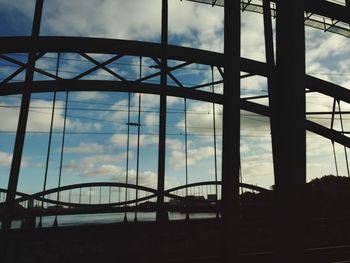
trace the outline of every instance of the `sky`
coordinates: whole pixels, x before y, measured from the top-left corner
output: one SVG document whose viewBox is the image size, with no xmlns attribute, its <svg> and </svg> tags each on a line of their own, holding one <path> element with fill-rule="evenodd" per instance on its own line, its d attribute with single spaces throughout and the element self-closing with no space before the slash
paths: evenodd
<svg viewBox="0 0 350 263">
<path fill-rule="evenodd" d="M 128 93 L 97 92 L 70 92 L 68 96 L 65 142 L 62 163 L 62 185 L 84 182 L 96 182 L 100 181 L 125 182 L 126 160 Z M 125 39 L 160 43 L 161 0 L 128 1 L 114 0 L 45 0 L 40 35 L 45 36 L 78 36 Z M 169 0 L 169 44 L 219 52 L 223 52 L 223 8 L 177 0 Z M 35 93 L 32 97 L 18 187 L 19 191 L 34 193 L 42 190 L 45 170 L 53 101 L 53 93 Z M 243 182 L 268 188 L 274 184 L 269 119 L 249 112 L 241 111 L 241 169 Z M 306 27 L 306 73 L 350 89 L 350 40 L 344 37 Z M 188 156 L 187 165 L 189 182 L 209 181 L 215 179 L 213 104 L 187 99 L 186 104 L 187 108 Z M 139 184 L 156 188 L 157 182 L 159 99 L 157 95 L 141 94 Z M 184 99 L 167 97 L 166 183 L 166 188 L 185 184 L 185 160 Z M 11 161 L 20 103 L 20 96 L 2 96 L 0 102 L 0 187 L 6 188 Z M 35 0 L 0 0 L 0 36 L 30 36 Z M 307 132 L 307 180 L 336 173 L 331 141 Z M 265 62 L 263 24 L 262 15 L 246 12 L 242 12 L 242 39 L 241 56 L 259 61 Z M 62 136 L 64 121 L 66 93 L 58 92 L 56 99 L 52 140 L 49 160 L 47 189 L 57 187 L 60 167 Z M 65 53 L 60 56 L 59 77 L 71 78 L 94 65 L 78 54 Z M 179 80 L 187 84 L 199 84 L 210 80 L 212 72 L 209 66 L 194 64 L 173 73 Z M 108 66 L 131 81 L 139 76 L 140 58 L 127 56 Z M 241 80 L 241 98 L 267 94 L 266 79 L 257 75 Z M 308 93 L 306 97 L 306 111 L 331 111 L 333 99 L 318 93 Z M 129 183 L 136 181 L 137 126 L 130 126 L 129 173 Z M 215 105 L 218 176 L 220 180 L 222 109 L 221 105 Z M 55 73 L 57 54 L 49 53 L 37 61 L 36 67 Z M 347 175 L 344 148 L 340 145 L 335 144 L 339 175 Z M 138 122 L 139 94 L 131 93 L 131 122 Z M 18 68 L 14 65 L 0 58 L 0 78 L 3 79 Z M 142 58 L 141 75 L 157 72 L 151 59 Z M 330 115 L 320 115 L 309 119 L 330 128 Z M 107 71 L 100 70 L 85 79 L 114 79 Z M 100 62 L 113 56 L 107 55 L 88 54 Z M 27 57 L 23 54 L 11 54 L 12 57 L 24 62 Z M 222 79 L 216 68 L 213 73 L 215 81 Z M 350 110 L 349 105 L 341 101 L 341 110 Z M 348 129 L 348 116 L 344 115 L 344 130 Z M 254 101 L 268 106 L 266 98 Z M 35 80 L 45 80 L 44 76 L 36 73 Z M 14 81 L 23 81 L 24 74 L 19 74 Z M 222 93 L 222 86 L 215 85 L 215 92 Z M 340 122 L 336 118 L 335 128 L 340 129 Z M 150 83 L 159 83 L 159 78 L 153 78 Z M 168 63 L 176 65 L 176 60 Z"/>
</svg>

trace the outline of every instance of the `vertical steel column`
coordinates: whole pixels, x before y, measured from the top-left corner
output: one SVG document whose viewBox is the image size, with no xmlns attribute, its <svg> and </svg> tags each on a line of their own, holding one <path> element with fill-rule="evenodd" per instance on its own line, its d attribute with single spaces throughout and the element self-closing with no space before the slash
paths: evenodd
<svg viewBox="0 0 350 263">
<path fill-rule="evenodd" d="M 30 52 L 28 56 L 27 68 L 25 78 L 26 85 L 26 89 L 23 93 L 22 97 L 17 129 L 12 161 L 11 165 L 10 174 L 8 185 L 8 192 L 6 197 L 5 214 L 2 224 L 2 231 L 7 231 L 11 228 L 12 214 L 17 188 L 18 181 L 20 170 L 23 149 L 25 138 L 28 115 L 30 103 L 31 95 L 31 84 L 33 80 L 35 63 L 35 59 L 36 55 L 35 46 L 30 47 Z M 43 4 L 43 0 L 37 0 L 36 3 L 31 36 L 35 39 L 39 36 L 42 13 Z"/>
<path fill-rule="evenodd" d="M 268 70 L 268 80 L 267 78 L 268 84 L 269 104 L 274 104 L 271 100 L 273 96 L 273 87 L 274 81 L 273 76 L 274 78 L 275 63 L 274 54 L 273 35 L 272 26 L 271 9 L 270 5 L 271 1 L 269 0 L 263 0 L 263 10 L 264 28 L 265 48 L 266 58 L 266 62 Z"/>
<path fill-rule="evenodd" d="M 350 10 L 350 0 L 345 0 L 345 4 L 348 9 L 349 12 Z"/>
<path fill-rule="evenodd" d="M 223 243 L 222 262 L 232 262 L 237 258 L 239 241 L 238 230 L 239 205 L 238 201 L 239 195 L 239 177 L 240 155 L 240 25 L 240 1 L 225 1 L 224 14 L 224 84 L 223 124 L 222 155 L 222 232 Z"/>
<path fill-rule="evenodd" d="M 162 9 L 161 32 L 161 45 L 162 49 L 161 66 L 161 76 L 160 80 L 161 88 L 160 98 L 159 131 L 159 136 L 158 159 L 158 184 L 157 188 L 158 192 L 157 199 L 157 206 L 156 221 L 163 221 L 168 219 L 167 213 L 164 206 L 164 193 L 165 171 L 165 158 L 166 136 L 166 111 L 167 105 L 166 101 L 167 75 L 167 56 L 168 34 L 168 0 L 162 0 Z"/>
<path fill-rule="evenodd" d="M 274 101 L 272 98 L 274 97 L 275 81 L 275 61 L 274 54 L 273 35 L 273 31 L 271 13 L 271 0 L 263 0 L 263 8 L 264 30 L 266 62 L 268 74 L 267 75 L 267 80 L 269 100 L 269 104 L 270 110 L 274 105 Z M 276 151 L 276 143 L 278 143 L 277 138 L 271 134 L 272 151 L 273 157 L 273 163 L 277 163 L 278 159 Z M 274 118 L 270 118 L 270 131 L 272 131 L 274 127 Z M 276 174 L 276 170 L 274 168 L 274 174 Z"/>
<path fill-rule="evenodd" d="M 270 101 L 272 128 L 275 178 L 275 245 L 275 262 L 284 262 L 287 256 L 289 262 L 303 262 L 304 226 L 307 218 L 304 209 L 306 200 L 305 196 L 306 180 L 306 141 L 305 118 L 305 87 L 304 83 L 305 69 L 304 1 L 294 1 L 276 0 L 277 15 L 276 20 L 276 61 L 275 86 Z"/>
</svg>

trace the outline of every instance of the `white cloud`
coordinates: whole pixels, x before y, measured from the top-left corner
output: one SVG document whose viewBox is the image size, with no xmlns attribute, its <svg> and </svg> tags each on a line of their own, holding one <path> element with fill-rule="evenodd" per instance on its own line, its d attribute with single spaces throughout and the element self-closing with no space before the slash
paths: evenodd
<svg viewBox="0 0 350 263">
<path fill-rule="evenodd" d="M 42 30 L 44 34 L 73 35 L 79 35 L 97 37 L 136 39 L 152 39 L 160 35 L 160 1 L 152 0 L 135 1 L 109 0 L 102 1 L 96 0 L 82 0 L 66 1 L 52 0 L 47 2 L 44 8 L 43 23 Z"/>
<path fill-rule="evenodd" d="M 200 4 L 187 1 L 169 1 L 169 32 L 170 38 L 173 37 L 177 39 L 181 39 L 181 44 L 186 46 L 222 52 L 223 50 L 223 8 Z"/>
<path fill-rule="evenodd" d="M 138 184 L 141 185 L 156 188 L 157 184 L 157 175 L 155 172 L 148 170 L 144 171 L 140 171 L 138 175 Z M 136 184 L 136 179 L 137 175 L 136 170 L 131 169 L 133 170 L 129 170 L 128 177 L 128 182 L 131 184 Z M 113 180 L 123 182 L 125 181 L 125 176 L 126 172 L 124 169 L 120 174 L 114 173 Z"/>
<path fill-rule="evenodd" d="M 95 177 L 99 177 L 103 176 L 110 177 L 117 175 L 119 175 L 124 171 L 122 167 L 114 165 L 106 164 L 102 164 L 102 165 L 95 167 L 94 167 L 91 169 L 83 171 L 82 174 L 84 176 Z"/>
<path fill-rule="evenodd" d="M 307 135 L 307 180 L 309 181 L 315 178 L 330 174 L 336 174 L 335 168 L 335 164 L 332 145 L 330 141 L 315 134 L 308 132 Z M 335 143 L 340 175 L 345 175 L 346 171 L 344 163 L 345 159 L 343 147 L 338 147 L 340 146 Z"/>
<path fill-rule="evenodd" d="M 192 101 L 187 101 L 187 133 L 204 134 L 213 134 L 213 104 L 204 102 Z M 221 132 L 222 124 L 222 105 L 215 105 L 216 119 L 216 123 L 217 133 Z M 184 115 L 182 119 L 175 125 L 184 132 L 185 126 Z"/>
<path fill-rule="evenodd" d="M 100 180 L 118 182 L 124 183 L 126 179 L 126 168 L 125 164 L 126 152 L 118 155 L 93 155 L 76 160 L 78 161 L 72 160 L 68 164 L 64 165 L 64 169 L 80 176 L 85 180 L 93 181 Z M 143 169 L 140 167 L 138 183 L 141 185 L 156 188 L 157 186 L 157 173 L 150 169 Z M 131 184 L 136 184 L 136 169 L 129 169 L 128 176 L 128 182 Z M 176 186 L 178 183 L 176 178 L 169 178 L 167 175 L 166 180 L 166 186 L 167 188 Z M 132 152 L 130 152 L 130 158 L 134 158 Z"/>
<path fill-rule="evenodd" d="M 175 151 L 179 151 L 183 149 L 184 148 L 184 144 L 183 140 L 174 139 L 170 138 L 167 138 L 166 141 L 166 146 L 170 148 L 168 149 Z"/>
<path fill-rule="evenodd" d="M 148 126 L 158 126 L 159 122 L 159 114 L 153 113 L 149 113 L 151 114 L 147 114 L 145 118 L 145 124 Z"/>
<path fill-rule="evenodd" d="M 160 99 L 158 95 L 146 94 L 141 94 L 141 103 L 142 109 L 151 110 L 157 109 L 159 106 L 159 101 Z M 132 94 L 131 101 L 131 105 L 135 108 L 133 109 L 138 109 L 139 101 L 139 93 L 134 93 L 136 94 Z"/>
<path fill-rule="evenodd" d="M 252 77 L 245 78 L 241 80 L 241 94 L 245 96 L 245 97 L 250 96 L 265 95 L 269 94 L 267 92 L 267 80 L 265 77 L 257 76 L 250 76 Z"/>
<path fill-rule="evenodd" d="M 314 61 L 346 54 L 350 51 L 350 48 L 348 44 L 349 40 L 342 36 L 336 34 L 332 34 L 326 33 L 310 28 L 306 28 L 306 41 L 307 59 L 307 63 L 310 61 Z"/>
<path fill-rule="evenodd" d="M 242 23 L 241 32 L 242 30 L 241 37 L 241 56 L 244 57 L 260 61 L 266 61 L 265 54 L 265 41 L 264 36 L 263 17 L 262 15 L 250 12 L 243 12 L 241 17 Z"/>
<path fill-rule="evenodd" d="M 50 126 L 51 116 L 52 111 L 51 108 L 53 103 L 45 100 L 32 100 L 31 103 L 31 109 L 29 113 L 28 120 L 27 131 L 48 131 Z M 1 125 L 1 130 L 17 130 L 17 125 L 19 113 L 19 108 L 13 108 L 13 106 L 18 106 L 21 104 L 11 104 L 1 103 L 6 106 L 10 106 L 7 108 L 5 107 L 1 109 L 0 114 L 0 119 L 3 120 L 3 125 Z M 54 128 L 57 129 L 63 127 L 63 107 L 64 103 L 61 101 L 57 101 L 55 111 L 55 119 Z"/>
<path fill-rule="evenodd" d="M 214 156 L 214 151 L 213 147 L 207 146 L 205 147 L 201 147 L 193 149 L 189 149 L 188 151 L 187 162 L 188 165 L 194 165 L 201 161 L 213 156 Z M 185 158 L 185 151 L 174 150 L 171 152 L 170 161 L 171 165 L 175 168 L 184 167 L 186 163 Z M 220 154 L 220 151 L 217 153 Z"/>
<path fill-rule="evenodd" d="M 143 40 L 154 41 L 160 41 L 161 23 L 161 0 L 128 1 L 118 0 L 79 0 L 67 1 L 51 0 L 45 2 L 44 6 L 41 32 L 45 35 L 62 35 L 100 37 Z M 223 39 L 222 35 L 223 21 L 223 8 L 183 1 L 174 1 L 169 1 L 169 36 L 179 37 L 188 39 L 182 42 L 186 42 L 197 47 L 220 51 L 223 51 Z M 29 16 L 33 14 L 32 5 L 24 5 L 17 1 L 11 1 L 11 7 L 16 9 Z"/>
<path fill-rule="evenodd" d="M 0 150 L 0 166 L 10 166 L 12 161 L 12 155 L 5 152 L 1 152 Z"/>
<path fill-rule="evenodd" d="M 65 165 L 65 169 L 74 170 L 79 172 L 92 169 L 100 164 L 104 164 L 113 165 L 116 163 L 119 163 L 124 162 L 127 155 L 125 151 L 124 153 L 114 155 L 108 154 L 97 155 L 93 155 L 81 158 L 77 161 L 73 160 L 69 162 L 69 163 Z M 130 159 L 133 155 L 133 153 L 131 152 L 129 152 Z M 87 172 L 82 172 L 85 173 Z"/>
<path fill-rule="evenodd" d="M 88 91 L 90 92 L 75 92 L 73 96 L 73 99 L 81 101 L 103 101 L 107 99 L 108 97 L 108 95 L 104 93 L 100 92 Z"/>
<path fill-rule="evenodd" d="M 349 51 L 350 53 L 350 40 L 347 38 L 336 34 L 326 33 L 310 28 L 306 28 L 306 72 L 317 77 L 337 84 L 349 88 L 350 77 L 348 73 L 348 69 L 347 62 L 350 58 Z"/>
<path fill-rule="evenodd" d="M 127 134 L 115 134 L 110 138 L 110 142 L 113 146 L 117 147 L 121 147 L 125 148 L 127 145 Z M 144 147 L 148 145 L 154 144 L 158 144 L 158 136 L 154 135 L 145 135 L 141 134 L 140 137 L 140 147 Z M 130 134 L 129 139 L 129 146 L 132 147 L 136 147 L 138 142 L 138 139 L 136 134 Z"/>
<path fill-rule="evenodd" d="M 243 183 L 256 184 L 267 188 L 274 184 L 274 176 L 273 167 L 272 152 L 271 141 L 269 137 L 249 137 L 242 140 L 241 149 L 241 165 L 242 179 Z"/>
<path fill-rule="evenodd" d="M 41 99 L 36 99 L 31 101 L 30 106 L 31 106 L 28 117 L 27 131 L 44 131 L 46 132 L 50 130 L 51 117 L 52 113 L 52 101 L 43 100 Z M 3 120 L 0 129 L 4 131 L 13 131 L 17 129 L 18 118 L 19 114 L 19 108 L 13 106 L 18 106 L 21 104 L 15 103 L 11 103 L 11 104 L 3 102 L 4 107 L 1 108 L 0 113 L 0 120 Z M 66 123 L 68 129 L 78 131 L 100 130 L 102 126 L 98 123 L 88 122 L 83 122 L 78 119 L 73 119 L 68 116 Z M 62 130 L 64 122 L 64 101 L 56 101 L 53 130 Z"/>
<path fill-rule="evenodd" d="M 85 143 L 83 142 L 78 145 L 80 146 L 72 147 L 65 147 L 65 152 L 70 153 L 101 153 L 106 151 L 105 147 L 102 145 L 95 143 Z"/>
<path fill-rule="evenodd" d="M 100 177 L 104 178 L 108 178 L 109 180 L 124 183 L 126 179 L 126 171 L 124 166 L 114 165 L 112 164 L 96 163 L 92 165 L 87 169 L 80 169 L 83 167 L 73 167 L 78 170 L 79 168 L 80 176 L 91 179 Z M 145 171 L 140 171 L 139 173 L 138 184 L 143 186 L 156 187 L 157 183 L 157 174 L 149 169 Z M 136 184 L 136 178 L 137 174 L 135 169 L 130 169 L 128 175 L 128 183 L 132 184 Z M 72 168 L 73 166 L 71 163 L 70 167 Z"/>
</svg>

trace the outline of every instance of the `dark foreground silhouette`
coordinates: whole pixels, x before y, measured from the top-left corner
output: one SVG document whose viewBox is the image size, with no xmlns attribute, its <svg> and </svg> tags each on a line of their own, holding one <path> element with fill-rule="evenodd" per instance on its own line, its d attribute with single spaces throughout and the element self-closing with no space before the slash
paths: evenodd
<svg viewBox="0 0 350 263">
<path fill-rule="evenodd" d="M 220 257 L 222 250 L 222 225 L 220 218 L 204 220 L 186 220 L 163 222 L 131 222 L 120 224 L 90 225 L 71 227 L 14 230 L 7 235 L 2 235 L 2 240 L 6 242 L 6 261 L 11 262 L 109 262 L 167 262 L 220 262 Z M 309 214 L 305 223 L 305 252 L 309 262 L 329 262 L 350 259 L 350 203 L 350 179 L 346 177 L 337 177 L 329 175 L 312 181 L 308 185 L 307 201 Z M 244 192 L 240 198 L 240 205 L 241 209 L 239 227 L 239 262 L 271 262 L 273 243 L 273 190 L 262 193 Z"/>
</svg>

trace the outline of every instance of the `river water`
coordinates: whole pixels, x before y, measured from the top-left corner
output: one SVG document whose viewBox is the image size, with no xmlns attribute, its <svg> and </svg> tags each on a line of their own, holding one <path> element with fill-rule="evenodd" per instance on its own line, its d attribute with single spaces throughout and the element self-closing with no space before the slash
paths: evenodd
<svg viewBox="0 0 350 263">
<path fill-rule="evenodd" d="M 103 214 L 91 214 L 69 215 L 65 215 L 57 217 L 58 226 L 72 226 L 77 225 L 98 224 L 121 223 L 124 219 L 124 213 L 107 213 Z M 156 221 L 156 212 L 146 212 L 148 213 L 141 212 L 137 212 L 137 221 Z M 190 213 L 189 215 L 190 219 L 194 219 L 215 218 L 217 214 L 213 213 Z M 52 227 L 56 216 L 48 216 L 42 218 L 42 227 Z M 169 212 L 169 220 L 181 220 L 185 219 L 186 215 L 185 213 L 173 212 Z M 135 218 L 135 212 L 128 212 L 126 214 L 128 222 L 133 222 Z M 13 220 L 11 228 L 16 229 L 21 227 L 21 220 Z M 39 221 L 39 217 L 36 217 L 36 224 L 38 225 Z"/>
</svg>

